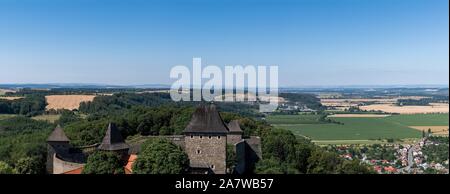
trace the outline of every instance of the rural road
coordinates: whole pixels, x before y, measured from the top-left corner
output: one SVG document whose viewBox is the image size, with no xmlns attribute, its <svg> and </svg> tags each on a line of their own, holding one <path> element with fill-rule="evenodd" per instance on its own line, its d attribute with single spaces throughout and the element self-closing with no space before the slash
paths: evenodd
<svg viewBox="0 0 450 194">
<path fill-rule="evenodd" d="M 413 164 L 413 151 L 412 146 L 408 151 L 408 165 L 406 169 L 408 170 L 406 171 L 410 171 L 410 170 Z"/>
</svg>

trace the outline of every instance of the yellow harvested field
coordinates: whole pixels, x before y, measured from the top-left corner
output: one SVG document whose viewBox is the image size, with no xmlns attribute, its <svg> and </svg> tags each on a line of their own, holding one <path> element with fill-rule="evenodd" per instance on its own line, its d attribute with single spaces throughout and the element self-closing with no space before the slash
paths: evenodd
<svg viewBox="0 0 450 194">
<path fill-rule="evenodd" d="M 422 131 L 428 131 L 430 129 L 433 134 L 440 135 L 448 135 L 449 133 L 448 128 L 449 130 L 449 126 L 408 126 L 411 128 L 416 129 Z"/>
<path fill-rule="evenodd" d="M 391 116 L 388 114 L 333 114 L 335 115 L 330 115 L 327 117 L 338 118 L 381 118 Z"/>
<path fill-rule="evenodd" d="M 382 111 L 388 113 L 410 114 L 414 114 L 435 113 L 449 113 L 449 104 L 445 103 L 434 103 L 434 104 L 427 106 L 398 106 L 391 104 L 375 104 L 366 106 L 362 106 L 358 107 L 362 110 L 371 111 Z"/>
<path fill-rule="evenodd" d="M 14 100 L 21 99 L 24 97 L 0 97 L 0 99 L 10 100 Z"/>
<path fill-rule="evenodd" d="M 81 102 L 87 102 L 92 101 L 95 97 L 95 95 L 50 95 L 45 97 L 48 104 L 46 108 L 47 110 L 54 109 L 54 110 L 63 109 L 71 110 L 78 109 Z"/>
<path fill-rule="evenodd" d="M 4 95 L 9 92 L 13 93 L 17 92 L 15 90 L 5 89 L 0 89 L 0 95 Z"/>
</svg>

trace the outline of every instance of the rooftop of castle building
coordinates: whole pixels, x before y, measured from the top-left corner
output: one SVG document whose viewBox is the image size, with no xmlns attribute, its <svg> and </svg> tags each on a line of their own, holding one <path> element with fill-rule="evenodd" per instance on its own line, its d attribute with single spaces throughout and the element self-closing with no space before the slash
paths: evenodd
<svg viewBox="0 0 450 194">
<path fill-rule="evenodd" d="M 242 129 L 241 128 L 238 120 L 232 120 L 229 124 L 228 122 L 228 126 L 227 124 L 230 133 L 243 133 Z"/>
<path fill-rule="evenodd" d="M 52 132 L 49 137 L 48 136 L 47 142 L 68 142 L 70 141 L 66 135 L 65 134 L 63 130 L 59 124 Z"/>
<path fill-rule="evenodd" d="M 209 104 L 211 105 L 201 105 L 197 108 L 193 114 L 190 122 L 187 127 L 186 127 L 184 132 L 187 133 L 219 133 L 217 134 L 225 133 L 225 134 L 229 132 L 228 128 L 224 123 L 219 113 L 219 112 L 214 104 Z"/>
<path fill-rule="evenodd" d="M 120 150 L 129 149 L 129 145 L 125 143 L 122 136 L 120 132 L 114 123 L 109 123 L 108 127 L 106 131 L 106 135 L 104 137 L 102 142 L 99 146 L 98 148 L 101 150 L 113 151 Z"/>
</svg>

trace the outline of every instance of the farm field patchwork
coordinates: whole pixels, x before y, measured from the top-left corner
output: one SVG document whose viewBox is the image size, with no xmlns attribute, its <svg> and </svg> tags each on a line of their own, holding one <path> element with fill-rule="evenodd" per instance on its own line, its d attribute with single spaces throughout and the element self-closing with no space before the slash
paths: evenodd
<svg viewBox="0 0 450 194">
<path fill-rule="evenodd" d="M 397 115 L 386 117 L 362 118 L 364 117 L 351 117 L 331 118 L 334 120 L 343 124 L 328 123 L 326 124 L 297 124 L 287 123 L 283 124 L 277 123 L 271 123 L 276 127 L 291 130 L 295 135 L 308 137 L 315 141 L 324 141 L 339 140 L 348 140 L 352 141 L 359 140 L 371 140 L 392 138 L 393 139 L 416 138 L 420 138 L 422 134 L 421 130 L 411 128 L 410 126 L 439 126 L 448 125 L 448 114 L 420 114 L 416 115 Z"/>
</svg>

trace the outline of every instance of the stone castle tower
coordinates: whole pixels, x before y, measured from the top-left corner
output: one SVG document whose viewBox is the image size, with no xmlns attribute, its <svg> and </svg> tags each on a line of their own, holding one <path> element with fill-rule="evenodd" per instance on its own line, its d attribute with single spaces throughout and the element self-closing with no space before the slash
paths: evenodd
<svg viewBox="0 0 450 194">
<path fill-rule="evenodd" d="M 46 169 L 48 173 L 53 173 L 53 168 L 54 170 L 53 164 L 54 158 L 56 154 L 63 155 L 67 155 L 69 154 L 70 146 L 70 141 L 60 126 L 58 125 L 53 131 L 50 135 L 47 140 L 47 156 Z"/>
<path fill-rule="evenodd" d="M 115 124 L 113 123 L 109 123 L 106 133 L 102 141 L 102 142 L 98 147 L 99 150 L 115 152 L 125 158 L 128 154 L 129 148 L 130 148 L 128 144 L 126 144 L 119 130 Z"/>
<path fill-rule="evenodd" d="M 210 105 L 203 105 L 196 109 L 188 126 L 186 127 L 184 132 L 185 136 L 185 150 L 190 160 L 190 164 L 191 168 L 204 169 L 208 169 L 215 174 L 226 174 L 226 155 L 227 135 L 229 131 L 222 119 L 214 104 Z"/>
</svg>

